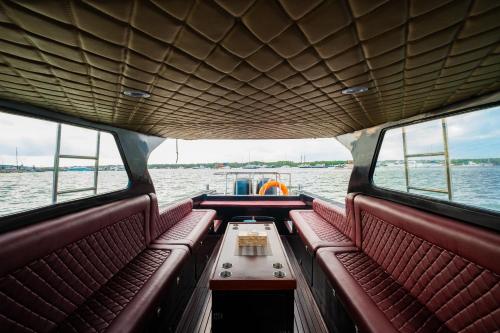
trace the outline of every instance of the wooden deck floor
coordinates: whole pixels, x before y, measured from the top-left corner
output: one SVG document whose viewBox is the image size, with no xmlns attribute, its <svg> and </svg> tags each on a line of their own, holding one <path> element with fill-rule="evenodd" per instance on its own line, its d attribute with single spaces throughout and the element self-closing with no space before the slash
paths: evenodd
<svg viewBox="0 0 500 333">
<path fill-rule="evenodd" d="M 319 333 L 328 331 L 313 297 L 290 246 L 286 238 L 282 236 L 282 240 L 297 280 L 297 289 L 295 292 L 294 333 L 300 333 L 317 332 Z M 211 271 L 220 245 L 220 240 L 213 253 L 205 270 L 202 275 L 177 328 L 178 333 L 190 332 L 207 333 L 211 332 L 211 293 L 208 287 L 209 276 Z"/>
</svg>

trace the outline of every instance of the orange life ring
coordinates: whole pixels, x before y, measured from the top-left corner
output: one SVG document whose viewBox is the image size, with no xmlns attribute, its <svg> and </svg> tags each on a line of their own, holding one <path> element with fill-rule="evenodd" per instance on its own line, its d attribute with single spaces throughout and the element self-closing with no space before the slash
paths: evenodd
<svg viewBox="0 0 500 333">
<path fill-rule="evenodd" d="M 258 194 L 261 195 L 265 195 L 266 191 L 271 187 L 279 187 L 283 195 L 287 196 L 289 192 L 287 187 L 285 184 L 275 180 L 270 180 L 264 184 L 260 189 Z"/>
</svg>

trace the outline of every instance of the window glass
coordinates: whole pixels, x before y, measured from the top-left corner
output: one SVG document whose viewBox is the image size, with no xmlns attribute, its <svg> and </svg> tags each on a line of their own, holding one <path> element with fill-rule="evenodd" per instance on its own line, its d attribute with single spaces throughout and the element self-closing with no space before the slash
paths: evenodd
<svg viewBox="0 0 500 333">
<path fill-rule="evenodd" d="M 376 186 L 460 203 L 485 209 L 500 211 L 500 106 L 478 111 L 433 120 L 389 130 L 385 133 L 374 172 L 373 181 Z"/>
<path fill-rule="evenodd" d="M 97 193 L 103 193 L 112 192 L 117 190 L 126 188 L 128 185 L 129 179 L 123 162 L 114 137 L 111 133 L 101 132 L 100 140 L 99 169 Z"/>
<path fill-rule="evenodd" d="M 61 126 L 59 155 L 55 154 L 57 150 L 58 123 L 0 112 L 0 216 L 3 216 L 60 202 L 71 200 L 126 188 L 128 183 L 128 177 L 114 138 L 110 133 L 102 132 L 84 128 L 62 124 Z M 55 176 L 54 169 L 56 160 L 55 155 L 59 156 L 59 171 Z M 54 198 L 53 193 L 55 180 L 57 180 L 57 190 L 59 194 Z M 94 184 L 97 179 L 97 189 L 94 191 Z M 99 155 L 96 154 L 98 145 L 99 136 Z M 96 164 L 98 169 L 96 174 Z"/>
<path fill-rule="evenodd" d="M 97 131 L 90 129 L 74 126 L 65 124 L 61 124 L 61 142 L 60 153 L 63 155 L 96 156 L 97 138 Z"/>
</svg>

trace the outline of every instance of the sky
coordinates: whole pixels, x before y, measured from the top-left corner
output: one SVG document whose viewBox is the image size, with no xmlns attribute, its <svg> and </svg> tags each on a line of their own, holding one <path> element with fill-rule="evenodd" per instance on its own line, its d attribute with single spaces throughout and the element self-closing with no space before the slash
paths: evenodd
<svg viewBox="0 0 500 333">
<path fill-rule="evenodd" d="M 0 112 L 0 164 L 16 165 L 16 152 L 17 147 L 19 165 L 43 167 L 53 166 L 56 142 L 57 123 L 9 114 Z M 61 154 L 95 156 L 96 150 L 96 131 L 68 125 L 63 125 L 61 135 Z M 121 158 L 113 136 L 108 133 L 101 133 L 100 165 L 121 164 Z M 93 165 L 93 160 L 86 160 L 60 159 L 60 166 L 83 165 Z"/>
<path fill-rule="evenodd" d="M 334 160 L 347 160 L 352 159 L 351 155 L 348 149 L 346 148 L 335 139 L 298 139 L 296 140 L 179 140 L 179 158 L 178 163 L 223 162 L 239 162 L 260 161 L 267 162 L 285 160 L 301 162 L 301 155 L 305 155 L 305 161 Z M 151 154 L 149 161 L 150 164 L 163 163 L 175 163 L 175 139 L 168 139 Z"/>
<path fill-rule="evenodd" d="M 241 162 L 290 160 L 300 162 L 301 155 L 305 155 L 306 161 L 329 160 L 347 160 L 352 159 L 349 151 L 335 139 L 272 140 L 179 140 L 179 163 Z M 0 164 L 16 165 L 15 152 L 17 146 L 19 163 L 28 166 L 46 167 L 53 166 L 57 128 L 57 124 L 52 122 L 9 114 L 0 112 Z M 90 155 L 95 155 L 96 132 L 69 125 L 63 125 L 61 154 Z M 112 136 L 107 133 L 101 133 L 100 165 L 121 164 L 121 159 Z M 153 164 L 168 163 L 175 163 L 175 139 L 166 139 L 150 156 L 149 163 Z M 61 166 L 82 165 L 89 165 L 93 162 L 87 160 L 61 160 Z"/>
<path fill-rule="evenodd" d="M 500 158 L 500 107 L 497 107 L 453 116 L 446 118 L 448 133 L 449 152 L 451 159 Z M 441 120 L 433 120 L 406 127 L 408 154 L 436 152 L 444 151 Z M 402 132 L 401 128 L 396 128 L 387 131 L 385 135 L 379 156 L 379 160 L 403 160 Z"/>
<path fill-rule="evenodd" d="M 179 163 L 240 162 L 289 160 L 299 162 L 303 154 L 306 161 L 331 160 L 347 160 L 352 159 L 350 152 L 334 138 L 328 139 L 274 140 L 179 140 Z M 19 163 L 28 166 L 53 166 L 57 124 L 54 123 L 0 112 L 0 164 L 16 164 L 15 153 L 17 146 Z M 486 110 L 460 115 L 447 118 L 451 159 L 500 157 L 500 106 Z M 419 152 L 442 151 L 442 136 L 440 121 L 431 121 L 407 127 L 409 149 L 411 153 Z M 89 130 L 63 124 L 62 137 L 62 154 L 95 155 L 96 131 Z M 380 160 L 402 159 L 401 128 L 387 131 L 380 155 Z M 113 138 L 109 133 L 101 133 L 100 165 L 121 164 L 121 159 Z M 149 164 L 167 163 L 175 163 L 175 139 L 167 139 L 150 155 Z M 91 165 L 89 160 L 61 160 L 61 166 L 80 165 Z"/>
</svg>

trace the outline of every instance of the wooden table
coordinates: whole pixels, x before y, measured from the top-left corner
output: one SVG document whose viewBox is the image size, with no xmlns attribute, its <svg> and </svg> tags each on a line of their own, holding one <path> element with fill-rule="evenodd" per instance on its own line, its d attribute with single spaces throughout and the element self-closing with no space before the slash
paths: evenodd
<svg viewBox="0 0 500 333">
<path fill-rule="evenodd" d="M 277 230 L 274 223 L 240 223 L 230 222 L 224 236 L 209 283 L 212 294 L 212 332 L 293 332 L 294 292 L 296 285 L 296 280 Z M 238 248 L 238 235 L 239 231 L 265 231 L 268 237 L 267 246 L 263 248 L 252 247 Z"/>
</svg>

